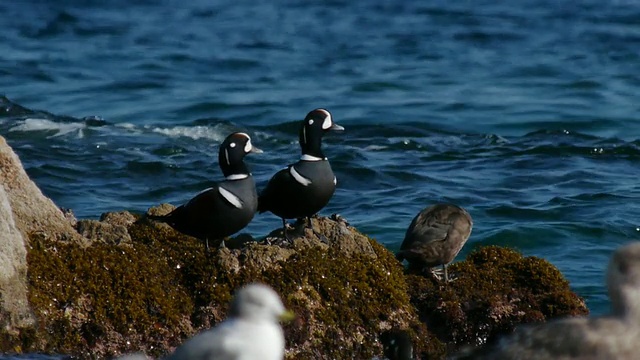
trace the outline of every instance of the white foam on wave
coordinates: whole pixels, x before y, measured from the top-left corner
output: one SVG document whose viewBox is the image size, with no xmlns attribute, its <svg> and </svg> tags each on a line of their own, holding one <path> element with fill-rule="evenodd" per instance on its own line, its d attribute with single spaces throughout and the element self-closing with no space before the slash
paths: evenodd
<svg viewBox="0 0 640 360">
<path fill-rule="evenodd" d="M 172 137 L 188 137 L 195 140 L 203 139 L 207 139 L 215 141 L 221 141 L 225 138 L 225 134 L 222 133 L 219 129 L 206 126 L 195 126 L 191 127 L 181 126 L 175 126 L 177 127 L 165 128 L 160 128 L 156 127 L 152 128 L 153 132 L 161 134 Z"/>
<path fill-rule="evenodd" d="M 369 145 L 364 148 L 365 151 L 375 151 L 384 150 L 388 148 L 388 146 L 381 145 L 377 145 L 374 144 L 370 145 Z"/>
<path fill-rule="evenodd" d="M 82 123 L 66 123 L 56 122 L 48 119 L 34 118 L 27 118 L 27 119 L 20 121 L 16 125 L 9 129 L 10 132 L 19 131 L 23 132 L 40 131 L 56 131 L 56 133 L 48 137 L 56 137 L 75 132 L 79 137 L 83 137 L 84 135 L 82 130 L 86 128 L 86 124 Z"/>
<path fill-rule="evenodd" d="M 114 126 L 126 129 L 134 129 L 137 127 L 134 124 L 130 123 L 119 123 Z"/>
</svg>

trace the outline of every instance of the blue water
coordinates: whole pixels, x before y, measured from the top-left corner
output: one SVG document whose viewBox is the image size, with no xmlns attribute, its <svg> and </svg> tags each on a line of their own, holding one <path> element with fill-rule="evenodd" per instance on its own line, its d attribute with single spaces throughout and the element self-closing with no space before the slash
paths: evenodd
<svg viewBox="0 0 640 360">
<path fill-rule="evenodd" d="M 180 204 L 221 176 L 217 164 L 217 146 L 228 133 L 239 129 L 249 132 L 265 153 L 247 158 L 261 187 L 275 171 L 298 158 L 297 123 L 312 108 L 327 107 L 346 132 L 327 135 L 324 145 L 338 178 L 338 191 L 322 214 L 338 213 L 391 249 L 397 249 L 413 216 L 425 206 L 443 200 L 464 206 L 474 218 L 474 230 L 462 256 L 476 246 L 494 244 L 515 247 L 525 254 L 546 258 L 559 267 L 596 315 L 608 308 L 603 272 L 610 253 L 619 245 L 638 239 L 640 220 L 640 97 L 640 1 L 460 1 L 400 2 L 376 0 L 363 2 L 343 1 L 173 1 L 22 0 L 0 2 L 0 90 L 13 102 L 0 102 L 0 130 L 20 156 L 31 178 L 61 207 L 72 208 L 79 218 L 97 218 L 103 211 L 129 210 L 139 212 L 162 202 Z M 275 215 L 258 215 L 246 231 L 259 238 L 281 224 Z"/>
</svg>

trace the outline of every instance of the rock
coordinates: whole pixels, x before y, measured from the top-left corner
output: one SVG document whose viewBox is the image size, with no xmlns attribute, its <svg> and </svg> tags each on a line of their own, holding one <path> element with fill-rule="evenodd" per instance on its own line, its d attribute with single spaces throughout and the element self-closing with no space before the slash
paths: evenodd
<svg viewBox="0 0 640 360">
<path fill-rule="evenodd" d="M 83 236 L 93 242 L 103 242 L 108 244 L 117 245 L 124 243 L 130 243 L 131 239 L 126 227 L 121 225 L 115 225 L 107 222 L 92 220 L 79 220 L 76 226 L 78 232 Z"/>
<path fill-rule="evenodd" d="M 3 186 L 0 186 L 0 235 L 0 281 L 0 302 L 2 306 L 0 313 L 0 327 L 8 329 L 33 325 L 35 319 L 31 312 L 27 298 L 26 274 L 27 270 L 27 264 L 25 242 L 15 223 L 9 202 L 8 196 Z"/>
<path fill-rule="evenodd" d="M 155 207 L 151 207 L 147 212 L 148 215 L 152 215 L 159 216 L 166 215 L 173 211 L 176 207 L 172 205 L 167 203 L 163 203 Z"/>
<path fill-rule="evenodd" d="M 127 211 L 122 211 L 120 212 L 108 212 L 101 215 L 100 221 L 116 226 L 121 226 L 127 228 L 134 223 L 138 219 L 134 215 Z"/>
<path fill-rule="evenodd" d="M 48 198 L 44 196 L 38 187 L 29 179 L 19 159 L 6 142 L 4 138 L 0 136 L 0 235 L 0 305 L 0 327 L 10 332 L 14 329 L 32 325 L 34 321 L 27 299 L 27 254 L 28 238 L 34 234 L 46 237 L 52 240 L 71 240 L 83 243 L 83 239 L 73 228 L 64 216 L 62 211 Z"/>
<path fill-rule="evenodd" d="M 540 321 L 557 316 L 580 314 L 587 311 L 583 301 L 573 293 L 558 270 L 542 259 L 526 258 L 510 249 L 487 247 L 475 251 L 464 261 L 451 265 L 451 271 L 458 279 L 446 285 L 422 274 L 406 273 L 393 254 L 337 217 L 313 219 L 315 233 L 298 222 L 291 234 L 298 234 L 292 244 L 282 242 L 276 230 L 267 239 L 256 241 L 246 234 L 226 240 L 235 246 L 207 251 L 200 241 L 143 218 L 127 226 L 131 242 L 126 248 L 99 241 L 88 247 L 36 238 L 30 254 L 30 299 L 41 325 L 37 333 L 38 341 L 22 346 L 30 351 L 51 351 L 104 358 L 132 351 L 143 351 L 154 357 L 163 356 L 189 337 L 224 320 L 229 299 L 235 289 L 250 282 L 263 282 L 276 289 L 287 307 L 295 311 L 298 319 L 285 326 L 288 359 L 323 358 L 369 358 L 382 355 L 379 335 L 390 329 L 403 329 L 413 344 L 416 358 L 442 359 L 447 351 L 465 344 L 477 344 L 522 322 Z M 129 224 L 135 215 L 103 215 L 104 225 L 109 218 L 129 219 L 120 224 Z"/>
<path fill-rule="evenodd" d="M 465 260 L 451 265 L 450 269 L 457 279 L 446 285 L 432 277 L 425 277 L 421 274 L 410 271 L 407 275 L 412 302 L 433 333 L 452 350 L 467 346 L 481 345 L 503 334 L 512 332 L 517 324 L 541 322 L 559 317 L 586 315 L 588 310 L 583 299 L 570 290 L 569 284 L 560 271 L 547 261 L 536 257 L 525 257 L 513 250 L 494 246 L 488 246 L 474 250 Z"/>
<path fill-rule="evenodd" d="M 60 208 L 60 209 L 63 213 L 63 215 L 71 225 L 71 226 L 75 228 L 77 224 L 77 219 L 72 209 L 64 208 Z"/>
<path fill-rule="evenodd" d="M 120 212 L 108 212 L 101 215 L 100 221 L 92 220 L 81 220 L 76 223 L 76 228 L 79 233 L 86 238 L 94 242 L 101 242 L 114 245 L 127 244 L 131 243 L 131 238 L 128 232 L 127 228 L 137 220 L 136 216 L 126 211 Z"/>
<path fill-rule="evenodd" d="M 84 239 L 75 231 L 60 209 L 48 198 L 43 195 L 41 191 L 29 177 L 24 170 L 18 157 L 8 145 L 3 137 L 0 138 L 0 183 L 4 188 L 8 198 L 9 206 L 17 228 L 21 232 L 23 239 L 28 239 L 33 232 L 54 240 L 74 241 L 84 243 Z"/>
<path fill-rule="evenodd" d="M 342 218 L 338 214 L 333 214 L 330 219 L 318 217 L 312 217 L 313 229 L 307 228 L 305 220 L 298 221 L 293 225 L 293 229 L 288 230 L 289 236 L 293 238 L 294 245 L 299 248 L 312 247 L 321 247 L 326 249 L 330 247 L 335 247 L 342 253 L 348 256 L 356 254 L 376 257 L 376 253 L 369 239 L 364 235 L 351 226 Z M 286 242 L 283 235 L 282 229 L 278 229 L 271 232 L 264 240 L 268 243 L 275 243 L 285 246 L 290 246 Z"/>
<path fill-rule="evenodd" d="M 256 281 L 269 284 L 281 294 L 287 307 L 293 309 L 299 318 L 285 327 L 288 341 L 288 352 L 293 358 L 344 357 L 371 357 L 383 353 L 377 337 L 381 332 L 393 328 L 407 329 L 415 342 L 416 352 L 420 354 L 444 354 L 444 345 L 427 332 L 409 300 L 402 267 L 388 250 L 344 223 L 324 218 L 314 219 L 317 230 L 325 241 L 319 240 L 316 235 L 296 239 L 293 246 L 283 247 L 250 240 L 238 249 L 223 248 L 207 252 L 200 241 L 142 218 L 128 227 L 132 245 L 125 247 L 98 242 L 88 247 L 37 240 L 30 254 L 30 298 L 41 325 L 38 340 L 24 349 L 101 357 L 109 357 L 134 350 L 156 357 L 166 354 L 186 338 L 223 320 L 233 290 L 247 283 Z M 358 253 L 356 249 L 370 249 L 372 253 Z"/>
</svg>

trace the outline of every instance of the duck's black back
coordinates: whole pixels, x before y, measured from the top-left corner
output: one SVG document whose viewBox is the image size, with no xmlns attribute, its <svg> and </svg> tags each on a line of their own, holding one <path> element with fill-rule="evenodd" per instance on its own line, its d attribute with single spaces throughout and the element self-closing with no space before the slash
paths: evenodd
<svg viewBox="0 0 640 360">
<path fill-rule="evenodd" d="M 320 211 L 330 200 L 336 190 L 336 180 L 328 160 L 312 161 L 302 160 L 278 172 L 269 182 L 264 190 L 260 195 L 258 211 L 262 212 L 269 211 L 282 218 L 289 219 L 311 216 Z M 303 178 L 302 183 L 291 174 L 291 167 Z"/>
<path fill-rule="evenodd" d="M 249 176 L 240 180 L 229 180 L 219 183 L 197 195 L 187 203 L 181 206 L 168 215 L 165 221 L 180 232 L 202 239 L 218 239 L 234 234 L 246 226 L 252 219 L 257 209 L 257 196 L 254 177 Z M 235 196 L 239 202 L 235 204 L 226 199 L 222 194 L 220 188 Z M 241 205 L 240 209 L 236 205 Z"/>
</svg>

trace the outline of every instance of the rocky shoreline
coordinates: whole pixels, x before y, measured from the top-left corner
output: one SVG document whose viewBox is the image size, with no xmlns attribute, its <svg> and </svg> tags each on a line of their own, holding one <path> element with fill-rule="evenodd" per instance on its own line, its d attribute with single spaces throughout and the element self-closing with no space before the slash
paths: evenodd
<svg viewBox="0 0 640 360">
<path fill-rule="evenodd" d="M 466 345 L 481 345 L 501 334 L 511 332 L 516 325 L 564 316 L 586 315 L 588 311 L 582 299 L 570 290 L 568 283 L 555 267 L 543 259 L 524 256 L 510 249 L 492 246 L 475 249 L 463 260 L 451 265 L 450 270 L 458 279 L 446 285 L 430 276 L 405 270 L 390 251 L 337 216 L 313 218 L 316 234 L 296 223 L 293 245 L 282 243 L 279 230 L 258 241 L 245 234 L 226 241 L 228 247 L 207 252 L 199 240 L 178 233 L 166 225 L 148 221 L 143 215 L 124 212 L 105 213 L 100 220 L 76 220 L 45 197 L 24 171 L 17 156 L 0 136 L 0 221 L 3 237 L 0 291 L 2 295 L 0 350 L 5 353 L 43 352 L 75 355 L 82 358 L 108 358 L 124 353 L 141 351 L 153 357 L 163 356 L 194 334 L 223 321 L 233 290 L 247 283 L 259 281 L 272 286 L 298 318 L 285 326 L 287 359 L 330 358 L 369 358 L 383 354 L 378 335 L 389 329 L 406 329 L 412 338 L 417 358 L 440 359 Z M 149 211 L 167 213 L 168 207 L 164 205 Z"/>
</svg>

